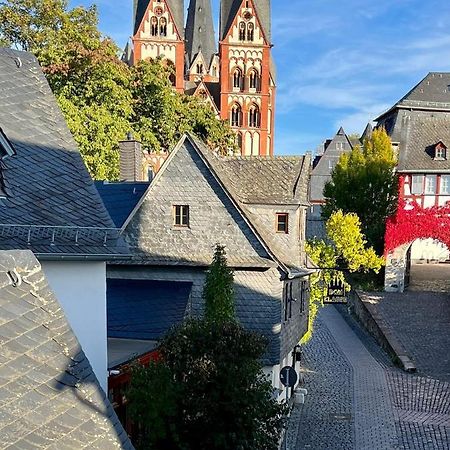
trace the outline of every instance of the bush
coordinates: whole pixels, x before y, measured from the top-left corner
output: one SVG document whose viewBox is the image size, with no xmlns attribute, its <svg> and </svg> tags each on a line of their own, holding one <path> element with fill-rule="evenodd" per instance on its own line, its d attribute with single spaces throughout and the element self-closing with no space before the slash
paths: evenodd
<svg viewBox="0 0 450 450">
<path fill-rule="evenodd" d="M 277 448 L 285 410 L 273 397 L 272 385 L 262 372 L 261 360 L 265 352 L 267 343 L 264 337 L 245 330 L 235 322 L 216 323 L 204 320 L 190 320 L 167 335 L 161 346 L 161 360 L 147 368 L 135 368 L 128 396 L 131 406 L 130 410 L 133 420 L 139 424 L 141 432 L 136 444 L 138 449 L 229 450 L 268 450 Z"/>
</svg>

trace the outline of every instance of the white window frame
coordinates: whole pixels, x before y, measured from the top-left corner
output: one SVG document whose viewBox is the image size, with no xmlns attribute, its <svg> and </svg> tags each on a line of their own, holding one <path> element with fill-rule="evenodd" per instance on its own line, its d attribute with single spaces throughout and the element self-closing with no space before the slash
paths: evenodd
<svg viewBox="0 0 450 450">
<path fill-rule="evenodd" d="M 440 180 L 440 187 L 439 191 L 440 195 L 450 195 L 450 175 L 441 175 Z M 444 191 L 444 187 L 445 185 L 445 189 Z"/>
<path fill-rule="evenodd" d="M 411 194 L 414 195 L 423 195 L 424 193 L 424 182 L 425 176 L 423 175 L 412 175 L 411 178 Z M 415 187 L 417 187 L 420 186 L 420 191 L 419 193 Z"/>
<path fill-rule="evenodd" d="M 425 177 L 424 192 L 425 195 L 436 195 L 437 191 L 437 175 L 426 175 Z M 432 181 L 432 183 L 429 182 Z M 429 188 L 432 187 L 432 189 Z"/>
</svg>

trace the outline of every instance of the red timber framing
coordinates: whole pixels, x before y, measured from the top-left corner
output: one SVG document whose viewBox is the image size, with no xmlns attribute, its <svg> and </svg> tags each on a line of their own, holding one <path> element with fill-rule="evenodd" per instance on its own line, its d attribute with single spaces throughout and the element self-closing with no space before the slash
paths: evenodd
<svg viewBox="0 0 450 450">
<path fill-rule="evenodd" d="M 413 201 L 423 208 L 438 207 L 444 206 L 450 199 L 450 174 L 422 173 L 410 173 L 406 174 L 400 174 L 399 178 L 400 190 L 399 198 L 408 203 Z"/>
</svg>

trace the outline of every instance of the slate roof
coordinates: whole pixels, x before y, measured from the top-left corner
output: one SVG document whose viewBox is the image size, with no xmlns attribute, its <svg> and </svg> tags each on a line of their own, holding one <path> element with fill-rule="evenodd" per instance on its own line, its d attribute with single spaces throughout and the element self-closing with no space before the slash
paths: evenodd
<svg viewBox="0 0 450 450">
<path fill-rule="evenodd" d="M 390 109 L 382 114 L 376 119 L 377 121 L 394 109 L 399 108 L 435 109 L 444 110 L 450 110 L 450 72 L 431 72 L 421 81 Z"/>
<path fill-rule="evenodd" d="M 220 39 L 223 40 L 226 36 L 244 0 L 222 0 L 220 8 Z M 269 44 L 271 43 L 271 0 L 253 0 L 253 1 L 257 15 L 266 38 Z"/>
<path fill-rule="evenodd" d="M 184 0 L 165 0 L 169 8 L 178 31 L 178 32 L 183 40 L 184 36 Z M 134 0 L 133 12 L 134 34 L 136 34 L 141 24 L 151 0 Z"/>
<path fill-rule="evenodd" d="M 418 115 L 413 115 L 403 119 L 402 130 L 402 136 L 400 140 L 398 171 L 403 172 L 407 171 L 416 172 L 433 172 L 446 173 L 450 172 L 450 160 L 434 160 L 434 148 L 440 140 L 450 149 L 450 120 L 443 117 L 426 117 Z"/>
<path fill-rule="evenodd" d="M 186 52 L 189 68 L 197 55 L 201 51 L 208 68 L 212 61 L 213 56 L 216 52 L 215 36 L 211 4 L 211 0 L 190 0 L 185 31 L 186 39 Z"/>
<path fill-rule="evenodd" d="M 107 306 L 108 338 L 148 340 L 159 341 L 171 327 L 182 322 L 185 316 L 192 287 L 192 283 L 142 280 L 107 279 Z"/>
<path fill-rule="evenodd" d="M 2 185 L 6 198 L 0 200 L 0 249 L 32 249 L 38 255 L 60 255 L 102 257 L 127 253 L 127 249 L 121 241 L 90 177 L 55 99 L 35 57 L 29 53 L 8 49 L 0 49 L 0 126 L 14 148 L 16 154 L 2 159 L 0 168 Z"/>
<path fill-rule="evenodd" d="M 56 298 L 49 288 L 43 272 L 38 262 L 30 251 L 1 252 L 0 257 L 0 431 L 2 449 L 50 449 L 55 450 L 88 448 L 93 449 L 134 449 L 105 394 L 102 390 L 85 355 Z"/>
<path fill-rule="evenodd" d="M 350 152 L 354 146 L 347 136 L 343 128 L 341 127 L 332 140 L 326 140 L 325 149 L 323 154 L 315 160 L 315 164 L 311 174 L 310 189 L 309 197 L 312 202 L 320 202 L 324 200 L 323 191 L 325 185 L 331 178 L 332 171 L 338 162 L 341 155 L 346 152 Z M 343 146 L 341 150 L 337 148 L 337 143 L 341 143 Z"/>
<path fill-rule="evenodd" d="M 121 228 L 135 207 L 147 190 L 150 184 L 149 182 L 122 182 L 118 183 L 96 182 L 95 184 L 100 195 L 116 227 Z"/>
<path fill-rule="evenodd" d="M 218 157 L 213 155 L 202 142 L 196 139 L 196 143 L 210 162 L 222 181 L 238 201 L 244 204 L 308 204 L 307 194 L 308 178 L 304 175 L 308 172 L 307 165 L 308 156 L 249 157 L 236 156 L 226 157 Z"/>
</svg>

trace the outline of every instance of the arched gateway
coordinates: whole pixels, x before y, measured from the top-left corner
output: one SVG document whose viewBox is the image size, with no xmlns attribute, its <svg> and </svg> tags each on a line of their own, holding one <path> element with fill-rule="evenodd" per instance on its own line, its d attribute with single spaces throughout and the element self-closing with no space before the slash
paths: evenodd
<svg viewBox="0 0 450 450">
<path fill-rule="evenodd" d="M 429 208 L 424 208 L 415 203 L 400 204 L 397 214 L 388 220 L 385 241 L 386 270 L 385 281 L 385 291 L 390 292 L 403 292 L 410 284 L 414 276 L 422 281 L 438 282 L 440 278 L 447 283 L 450 278 L 450 265 L 442 264 L 450 259 L 450 206 L 445 206 Z"/>
</svg>

